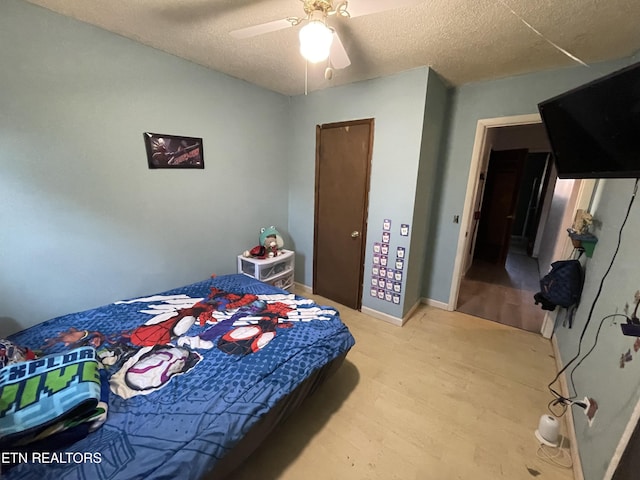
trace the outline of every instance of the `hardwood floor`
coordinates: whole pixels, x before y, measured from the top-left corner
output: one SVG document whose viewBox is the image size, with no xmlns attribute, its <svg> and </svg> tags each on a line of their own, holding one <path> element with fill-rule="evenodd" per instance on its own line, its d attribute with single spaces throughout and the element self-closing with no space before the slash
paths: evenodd
<svg viewBox="0 0 640 480">
<path fill-rule="evenodd" d="M 240 480 L 361 479 L 468 480 L 531 479 L 538 475 L 545 480 L 572 479 L 572 472 L 549 464 L 535 456 L 538 447 L 533 434 L 550 398 L 545 386 L 553 376 L 555 366 L 550 343 L 541 336 L 460 313 L 421 306 L 404 327 L 397 327 L 338 305 L 342 317 L 357 340 L 342 367 L 281 426 L 266 441 L 231 478 Z M 306 294 L 322 304 L 334 303 L 322 298 Z"/>
<path fill-rule="evenodd" d="M 532 296 L 539 291 L 539 274 L 537 261 L 516 248 L 509 252 L 505 267 L 475 259 L 471 267 L 461 282 L 457 310 L 464 313 L 523 329 L 532 332 L 539 333 L 544 319 L 545 312 L 541 309 L 540 305 L 536 306 Z"/>
</svg>

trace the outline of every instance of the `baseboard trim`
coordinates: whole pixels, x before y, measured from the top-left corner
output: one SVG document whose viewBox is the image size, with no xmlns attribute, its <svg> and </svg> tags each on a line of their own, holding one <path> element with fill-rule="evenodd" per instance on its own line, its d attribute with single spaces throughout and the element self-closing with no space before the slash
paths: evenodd
<svg viewBox="0 0 640 480">
<path fill-rule="evenodd" d="M 394 325 L 400 327 L 404 324 L 405 320 L 370 308 L 362 305 L 361 312 L 367 315 Z"/>
<path fill-rule="evenodd" d="M 444 310 L 449 311 L 449 306 L 447 303 L 427 298 L 423 297 L 422 299 L 421 297 L 421 303 L 430 306 Z"/>
<path fill-rule="evenodd" d="M 294 284 L 296 287 L 296 289 L 298 289 L 306 294 L 311 294 L 314 292 L 313 291 L 312 287 L 309 286 L 298 282 L 294 282 Z"/>
<path fill-rule="evenodd" d="M 540 333 L 544 338 L 551 339 L 553 334 L 556 319 L 557 315 L 557 311 L 552 313 L 547 311 L 544 318 L 541 328 Z"/>
<path fill-rule="evenodd" d="M 373 309 L 365 306 L 361 306 L 361 312 L 368 315 L 394 325 L 402 327 L 413 314 L 420 305 L 422 301 L 417 301 L 414 305 L 402 319 Z M 304 294 L 313 294 L 313 289 L 309 286 L 298 282 L 294 282 L 296 289 Z"/>
<path fill-rule="evenodd" d="M 577 439 L 575 431 L 575 425 L 573 419 L 573 412 L 570 406 L 566 414 L 564 416 L 570 443 L 570 451 L 572 459 L 574 479 L 577 480 L 584 480 L 584 476 L 577 444 Z M 563 367 L 562 361 L 557 343 L 555 334 L 551 339 L 552 347 L 557 371 L 560 371 Z M 559 381 L 562 394 L 565 398 L 570 396 L 565 374 L 564 373 L 559 376 Z"/>
<path fill-rule="evenodd" d="M 397 326 L 402 327 L 412 316 L 420 305 L 422 301 L 417 301 L 413 306 L 403 318 L 399 318 L 370 308 L 365 306 L 361 306 L 361 312 L 365 314 L 375 318 Z"/>
<path fill-rule="evenodd" d="M 421 300 L 418 300 L 402 319 L 402 324 L 404 325 L 413 315 L 417 309 L 421 304 Z"/>
</svg>

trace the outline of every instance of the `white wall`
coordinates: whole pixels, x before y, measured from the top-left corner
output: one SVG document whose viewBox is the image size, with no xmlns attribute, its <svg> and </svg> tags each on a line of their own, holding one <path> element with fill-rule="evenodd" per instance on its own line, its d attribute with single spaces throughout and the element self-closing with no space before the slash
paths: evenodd
<svg viewBox="0 0 640 480">
<path fill-rule="evenodd" d="M 538 262 L 541 275 L 545 275 L 550 269 L 551 262 L 562 259 L 562 252 L 565 238 L 564 233 L 567 228 L 571 226 L 572 222 L 567 223 L 565 219 L 567 216 L 571 218 L 576 198 L 574 188 L 575 180 L 569 179 L 557 179 L 555 185 L 548 215 L 543 233 L 541 237 L 540 248 L 538 258 Z"/>
</svg>

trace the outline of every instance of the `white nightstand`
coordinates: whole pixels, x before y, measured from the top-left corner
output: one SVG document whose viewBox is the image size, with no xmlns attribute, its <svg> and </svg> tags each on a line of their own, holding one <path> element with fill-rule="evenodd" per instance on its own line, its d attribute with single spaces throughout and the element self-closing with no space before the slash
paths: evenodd
<svg viewBox="0 0 640 480">
<path fill-rule="evenodd" d="M 238 273 L 242 273 L 282 289 L 288 290 L 293 287 L 294 279 L 294 268 L 295 252 L 288 250 L 281 250 L 280 254 L 274 257 L 262 259 L 252 258 L 248 258 L 241 255 L 237 256 Z"/>
</svg>

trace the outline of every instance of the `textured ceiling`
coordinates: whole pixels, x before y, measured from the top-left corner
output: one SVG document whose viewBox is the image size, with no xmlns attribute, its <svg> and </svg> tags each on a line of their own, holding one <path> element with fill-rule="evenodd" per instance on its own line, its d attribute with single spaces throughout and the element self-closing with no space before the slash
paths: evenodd
<svg viewBox="0 0 640 480">
<path fill-rule="evenodd" d="M 309 65 L 308 87 L 310 91 L 382 76 L 426 65 L 430 66 L 453 86 L 477 81 L 578 64 L 559 50 L 564 49 L 588 64 L 631 55 L 640 50 L 640 0 L 427 0 L 410 7 L 393 8 L 394 0 L 387 0 L 391 10 L 350 19 L 331 17 L 330 23 L 336 28 L 352 62 L 351 66 L 335 72 L 332 80 L 324 80 L 324 65 Z M 33 3 L 227 74 L 287 95 L 304 93 L 305 64 L 298 51 L 297 26 L 247 39 L 237 39 L 230 36 L 229 31 L 292 16 L 303 16 L 302 4 L 296 0 L 28 0 Z M 354 8 L 372 0 L 349 0 Z"/>
</svg>

